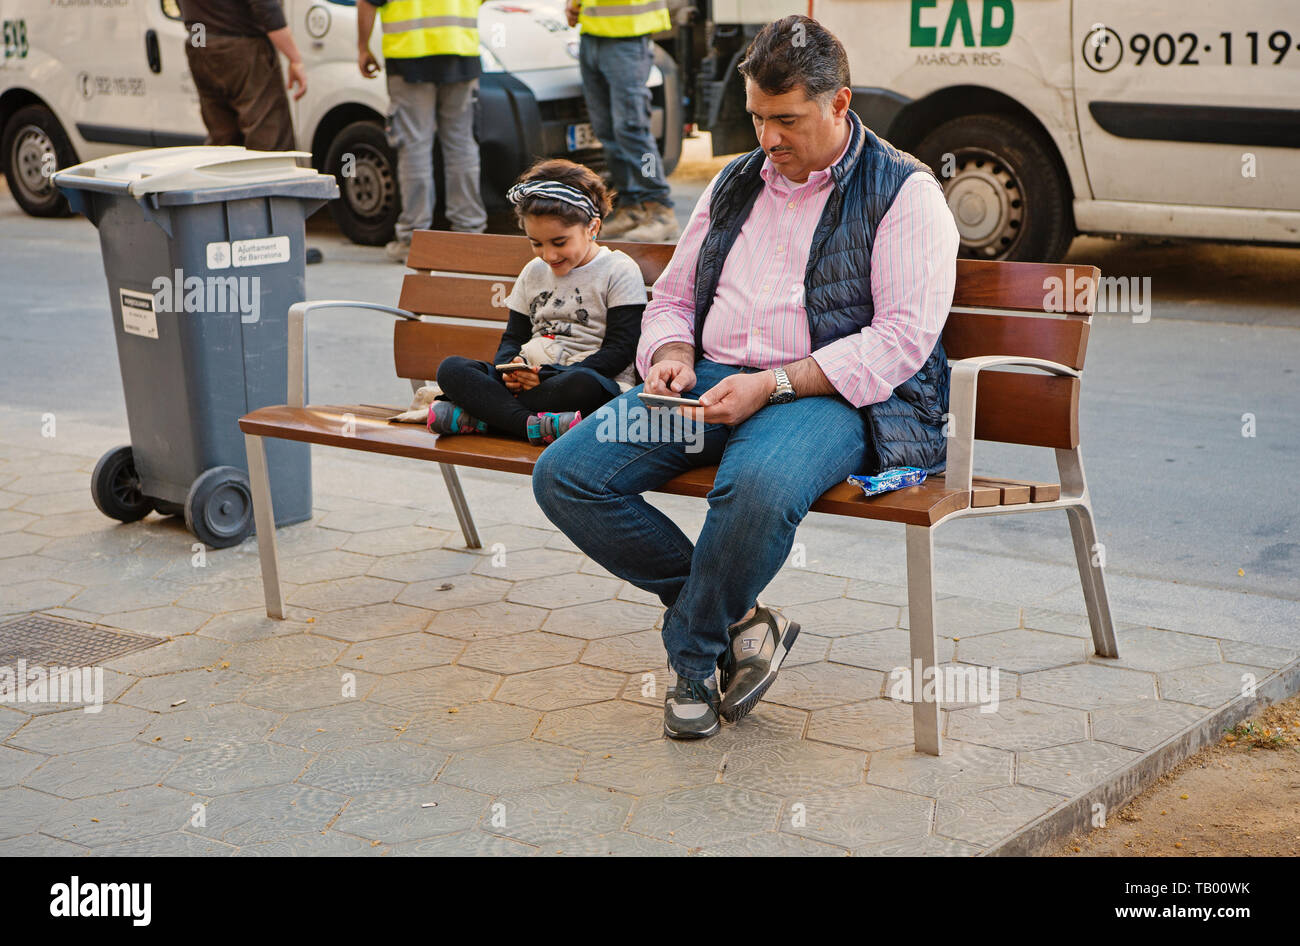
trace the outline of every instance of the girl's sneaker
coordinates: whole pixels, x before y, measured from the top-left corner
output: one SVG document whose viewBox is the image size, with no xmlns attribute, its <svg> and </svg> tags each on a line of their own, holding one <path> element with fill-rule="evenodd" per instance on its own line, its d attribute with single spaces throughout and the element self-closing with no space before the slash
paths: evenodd
<svg viewBox="0 0 1300 946">
<path fill-rule="evenodd" d="M 527 426 L 527 436 L 530 443 L 541 446 L 549 444 L 581 421 L 582 417 L 580 412 L 548 412 L 530 416 Z"/>
<path fill-rule="evenodd" d="M 452 402 L 444 400 L 436 400 L 429 407 L 427 426 L 431 432 L 439 434 L 461 434 L 487 431 L 487 424 L 472 417 L 462 408 Z"/>
</svg>

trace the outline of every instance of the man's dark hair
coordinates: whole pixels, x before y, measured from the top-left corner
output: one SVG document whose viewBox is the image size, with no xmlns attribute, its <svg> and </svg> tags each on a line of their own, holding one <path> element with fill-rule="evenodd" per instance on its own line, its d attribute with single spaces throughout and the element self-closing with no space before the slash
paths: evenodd
<svg viewBox="0 0 1300 946">
<path fill-rule="evenodd" d="M 839 40 L 815 20 L 802 15 L 792 15 L 769 24 L 756 35 L 739 67 L 740 73 L 757 84 L 768 95 L 781 95 L 800 85 L 809 99 L 825 101 L 833 93 L 850 84 L 850 73 L 845 49 Z"/>
</svg>

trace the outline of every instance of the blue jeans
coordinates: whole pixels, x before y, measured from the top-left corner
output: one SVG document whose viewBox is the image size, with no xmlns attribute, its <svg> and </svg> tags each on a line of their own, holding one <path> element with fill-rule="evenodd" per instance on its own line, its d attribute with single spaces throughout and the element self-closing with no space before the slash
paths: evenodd
<svg viewBox="0 0 1300 946">
<path fill-rule="evenodd" d="M 614 186 L 624 207 L 649 200 L 673 206 L 658 147 L 651 130 L 651 92 L 646 86 L 653 61 L 653 45 L 649 37 L 617 38 L 582 35 L 579 59 L 585 100 L 594 131 L 604 147 Z"/>
<path fill-rule="evenodd" d="M 662 633 L 670 667 L 686 679 L 707 680 L 728 645 L 728 627 L 743 616 L 782 566 L 791 549 L 797 526 L 825 490 L 861 470 L 868 441 L 862 415 L 839 396 L 808 397 L 783 405 L 765 406 L 740 425 L 704 424 L 701 449 L 693 453 L 685 442 L 617 442 L 598 439 L 620 413 L 630 420 L 641 407 L 636 387 L 600 408 L 542 452 L 532 475 L 534 494 L 544 512 L 584 553 L 615 575 L 659 597 L 666 607 Z M 640 496 L 690 468 L 718 464 L 703 530 L 694 545 L 671 519 Z M 696 364 L 697 385 L 683 396 L 697 397 L 728 375 L 748 370 L 701 359 Z"/>
</svg>

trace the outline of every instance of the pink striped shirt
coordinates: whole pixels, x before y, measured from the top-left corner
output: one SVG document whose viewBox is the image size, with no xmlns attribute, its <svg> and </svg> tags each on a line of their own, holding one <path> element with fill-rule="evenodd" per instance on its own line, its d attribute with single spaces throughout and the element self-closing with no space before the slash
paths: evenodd
<svg viewBox="0 0 1300 946">
<path fill-rule="evenodd" d="M 940 186 L 931 175 L 921 172 L 909 176 L 878 227 L 871 256 L 870 281 L 875 311 L 872 324 L 813 352 L 802 288 L 812 237 L 834 184 L 829 170 L 813 171 L 803 185 L 788 181 L 768 159 L 760 171 L 765 184 L 726 259 L 704 328 L 702 356 L 718 363 L 764 369 L 780 367 L 812 355 L 834 388 L 855 408 L 887 400 L 894 388 L 921 368 L 942 331 L 953 297 L 959 235 Z M 653 297 L 644 314 L 636 364 L 644 378 L 656 349 L 669 342 L 694 343 L 694 300 L 696 260 L 709 226 L 709 204 L 716 177 L 699 199 L 671 260 L 655 284 Z"/>
</svg>

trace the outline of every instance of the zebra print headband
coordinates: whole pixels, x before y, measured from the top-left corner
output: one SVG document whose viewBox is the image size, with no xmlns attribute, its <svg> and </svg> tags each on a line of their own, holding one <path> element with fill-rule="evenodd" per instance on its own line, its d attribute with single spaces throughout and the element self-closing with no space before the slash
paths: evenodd
<svg viewBox="0 0 1300 946">
<path fill-rule="evenodd" d="M 512 186 L 507 193 L 507 197 L 511 204 L 517 206 L 527 197 L 543 197 L 558 200 L 584 211 L 590 219 L 602 217 L 595 204 L 588 195 L 576 188 L 561 182 L 553 180 L 538 179 L 524 182 Z"/>
</svg>

